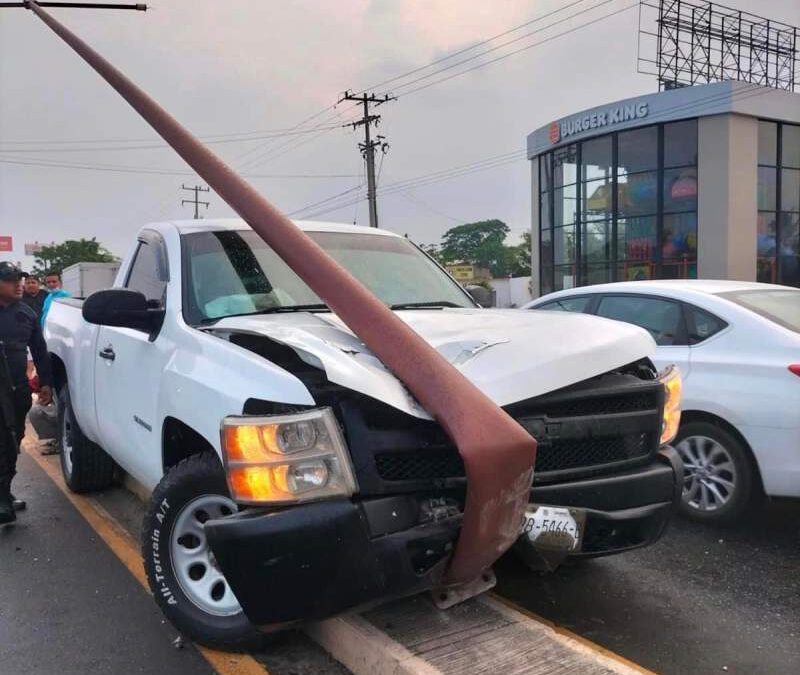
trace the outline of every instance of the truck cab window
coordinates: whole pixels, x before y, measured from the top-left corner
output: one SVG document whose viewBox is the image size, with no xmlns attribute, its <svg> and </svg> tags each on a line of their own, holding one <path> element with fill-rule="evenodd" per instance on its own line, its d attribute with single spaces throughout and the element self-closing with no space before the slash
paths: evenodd
<svg viewBox="0 0 800 675">
<path fill-rule="evenodd" d="M 164 302 L 167 283 L 160 248 L 156 242 L 141 241 L 136 251 L 134 259 L 126 284 L 126 288 L 141 292 L 154 306 L 157 302 L 160 306 Z"/>
</svg>

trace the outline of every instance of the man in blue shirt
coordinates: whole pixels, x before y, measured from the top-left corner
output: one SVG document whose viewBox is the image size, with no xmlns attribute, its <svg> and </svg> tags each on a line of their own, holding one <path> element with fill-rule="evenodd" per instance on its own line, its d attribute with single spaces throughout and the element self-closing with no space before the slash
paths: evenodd
<svg viewBox="0 0 800 675">
<path fill-rule="evenodd" d="M 71 294 L 62 288 L 62 281 L 60 272 L 56 271 L 48 271 L 45 276 L 45 284 L 48 290 L 48 296 L 45 298 L 41 315 L 41 325 L 44 329 L 47 314 L 54 300 L 58 298 L 67 297 L 71 297 Z"/>
</svg>

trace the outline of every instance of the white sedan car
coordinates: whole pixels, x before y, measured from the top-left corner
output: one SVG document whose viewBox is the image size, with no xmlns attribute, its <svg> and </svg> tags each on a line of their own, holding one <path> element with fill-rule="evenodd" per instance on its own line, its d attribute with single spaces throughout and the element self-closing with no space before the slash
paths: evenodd
<svg viewBox="0 0 800 675">
<path fill-rule="evenodd" d="M 732 523 L 758 494 L 800 498 L 800 289 L 750 282 L 699 280 L 671 280 L 610 283 L 559 291 L 530 302 L 523 309 L 583 312 L 639 325 L 651 334 L 658 345 L 656 363 L 659 368 L 676 363 L 684 378 L 681 428 L 674 444 L 686 465 L 682 513 L 702 522 Z"/>
</svg>

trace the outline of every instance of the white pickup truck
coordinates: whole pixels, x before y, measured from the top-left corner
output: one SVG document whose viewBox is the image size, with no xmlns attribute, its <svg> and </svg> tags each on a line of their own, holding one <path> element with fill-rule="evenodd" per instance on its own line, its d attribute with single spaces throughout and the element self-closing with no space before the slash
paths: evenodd
<svg viewBox="0 0 800 675">
<path fill-rule="evenodd" d="M 256 234 L 239 220 L 156 223 L 143 228 L 112 289 L 54 303 L 45 329 L 57 379 L 63 474 L 70 488 L 80 492 L 107 488 L 121 469 L 153 491 L 143 526 L 142 549 L 149 582 L 156 601 L 176 627 L 203 644 L 229 649 L 244 648 L 259 640 L 260 633 L 386 599 L 437 588 L 459 532 L 466 487 L 462 459 L 441 428 L 384 366 Z M 597 556 L 647 545 L 660 537 L 680 497 L 681 466 L 669 444 L 678 426 L 680 382 L 674 371 L 657 374 L 650 360 L 656 344 L 641 328 L 578 314 L 482 309 L 446 272 L 407 239 L 385 231 L 345 225 L 298 223 L 310 236 L 535 437 L 539 443 L 529 507 L 516 549 L 534 568 L 552 569 L 567 556 Z"/>
</svg>

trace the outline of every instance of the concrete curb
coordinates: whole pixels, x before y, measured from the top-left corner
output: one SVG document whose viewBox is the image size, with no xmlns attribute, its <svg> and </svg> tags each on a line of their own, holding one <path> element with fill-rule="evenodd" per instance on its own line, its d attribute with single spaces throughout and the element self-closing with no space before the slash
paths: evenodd
<svg viewBox="0 0 800 675">
<path fill-rule="evenodd" d="M 305 632 L 334 658 L 356 675 L 441 675 L 441 671 L 422 660 L 358 615 L 348 615 L 331 619 L 306 626 Z"/>
</svg>

